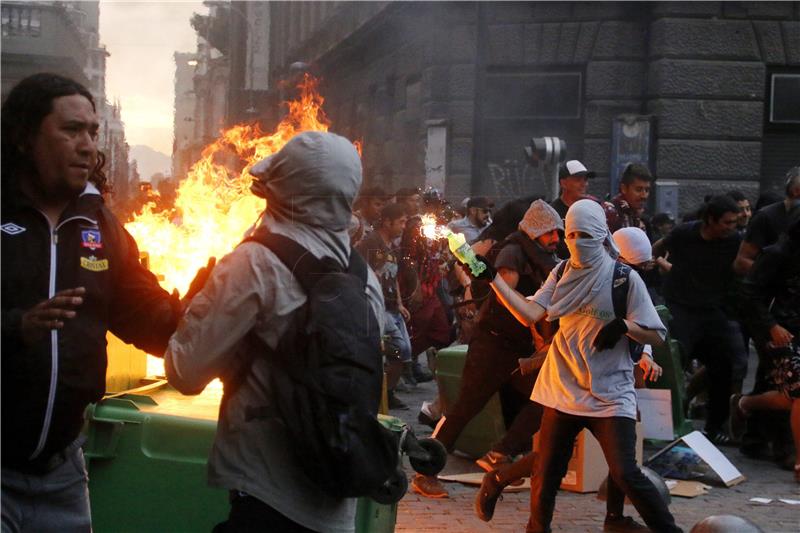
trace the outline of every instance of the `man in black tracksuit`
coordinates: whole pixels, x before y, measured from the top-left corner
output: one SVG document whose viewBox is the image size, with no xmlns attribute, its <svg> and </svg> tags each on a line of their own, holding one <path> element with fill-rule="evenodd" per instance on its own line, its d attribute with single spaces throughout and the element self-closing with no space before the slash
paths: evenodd
<svg viewBox="0 0 800 533">
<path fill-rule="evenodd" d="M 530 449 L 533 434 L 538 427 L 542 409 L 528 400 L 537 374 L 519 372 L 520 360 L 547 346 L 555 331 L 554 324 L 541 322 L 535 329 L 522 326 L 492 293 L 481 308 L 478 324 L 469 345 L 457 400 L 448 407 L 433 436 L 451 452 L 464 428 L 484 407 L 493 394 L 500 391 L 508 431 L 502 440 L 494 444 L 491 451 L 476 462 L 483 468 L 491 471 L 498 462 L 511 462 L 511 456 Z M 542 200 L 535 200 L 519 224 L 519 231 L 513 233 L 504 241 L 495 245 L 498 249 L 494 265 L 507 282 L 523 295 L 535 294 L 557 262 L 555 251 L 559 241 L 558 230 L 563 228 L 561 218 L 555 210 Z M 443 486 L 433 477 L 419 474 L 412 479 L 412 489 L 428 497 L 442 497 L 445 493 Z"/>
<path fill-rule="evenodd" d="M 102 156 L 98 156 L 96 142 L 98 125 L 91 93 L 74 81 L 51 74 L 37 74 L 22 81 L 9 95 L 2 109 L 2 490 L 2 533 L 13 531 L 89 531 L 91 527 L 85 466 L 80 448 L 83 413 L 89 403 L 99 400 L 105 392 L 106 336 L 108 331 L 150 353 L 162 355 L 181 315 L 181 302 L 160 287 L 155 276 L 140 265 L 137 244 L 106 207 L 97 185 L 103 187 Z"/>
</svg>

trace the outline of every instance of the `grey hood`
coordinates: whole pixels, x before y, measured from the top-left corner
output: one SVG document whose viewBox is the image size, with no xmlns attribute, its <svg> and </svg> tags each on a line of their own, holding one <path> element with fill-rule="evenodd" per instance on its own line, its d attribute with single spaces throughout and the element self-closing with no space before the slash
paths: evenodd
<svg viewBox="0 0 800 533">
<path fill-rule="evenodd" d="M 329 250 L 342 264 L 346 264 L 350 249 L 347 230 L 350 224 L 353 202 L 362 183 L 362 170 L 360 157 L 353 144 L 345 138 L 329 132 L 304 132 L 293 137 L 280 151 L 256 164 L 250 172 L 255 178 L 251 189 L 253 193 L 267 200 L 267 210 L 262 222 L 274 231 L 296 239 L 317 256 L 332 254 L 302 241 L 309 239 Z"/>
</svg>

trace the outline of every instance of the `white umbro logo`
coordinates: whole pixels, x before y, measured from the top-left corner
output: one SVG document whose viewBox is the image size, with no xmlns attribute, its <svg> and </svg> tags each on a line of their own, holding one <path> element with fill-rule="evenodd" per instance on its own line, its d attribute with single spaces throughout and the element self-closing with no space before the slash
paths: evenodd
<svg viewBox="0 0 800 533">
<path fill-rule="evenodd" d="M 27 230 L 25 228 L 13 223 L 7 223 L 0 226 L 0 230 L 8 234 L 12 235 L 16 235 Z"/>
</svg>

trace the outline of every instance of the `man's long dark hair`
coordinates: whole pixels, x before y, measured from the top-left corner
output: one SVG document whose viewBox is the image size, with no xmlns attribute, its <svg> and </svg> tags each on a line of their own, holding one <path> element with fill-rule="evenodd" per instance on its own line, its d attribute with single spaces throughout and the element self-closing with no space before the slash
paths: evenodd
<svg viewBox="0 0 800 533">
<path fill-rule="evenodd" d="M 96 112 L 95 102 L 90 92 L 81 84 L 73 80 L 57 74 L 47 73 L 38 73 L 25 78 L 12 89 L 2 106 L 1 116 L 2 174 L 2 195 L 7 199 L 9 194 L 14 195 L 17 191 L 20 171 L 30 170 L 33 163 L 28 155 L 31 143 L 37 134 L 44 118 L 53 111 L 52 101 L 56 98 L 78 94 L 88 99 Z M 105 162 L 105 155 L 98 151 L 96 164 L 88 179 L 102 192 L 108 190 L 107 179 L 102 170 Z"/>
</svg>

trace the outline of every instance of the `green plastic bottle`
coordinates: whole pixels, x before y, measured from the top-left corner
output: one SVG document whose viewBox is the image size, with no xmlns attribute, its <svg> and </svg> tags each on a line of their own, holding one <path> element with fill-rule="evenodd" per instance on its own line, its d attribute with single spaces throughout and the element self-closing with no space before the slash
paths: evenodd
<svg viewBox="0 0 800 533">
<path fill-rule="evenodd" d="M 477 276 L 486 270 L 486 266 L 482 261 L 478 260 L 473 250 L 467 243 L 463 234 L 459 233 L 449 233 L 447 237 L 449 248 L 455 257 L 463 264 L 467 265 L 470 269 L 473 275 Z"/>
</svg>

